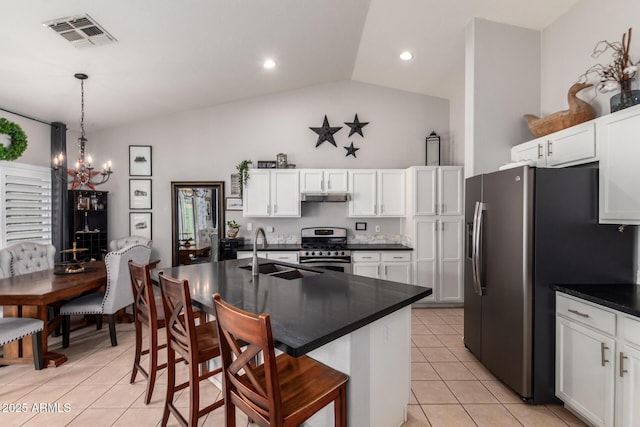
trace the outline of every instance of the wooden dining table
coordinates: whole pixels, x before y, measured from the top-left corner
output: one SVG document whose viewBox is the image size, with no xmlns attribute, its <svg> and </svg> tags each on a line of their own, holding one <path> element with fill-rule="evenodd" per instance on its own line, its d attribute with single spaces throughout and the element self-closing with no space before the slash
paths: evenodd
<svg viewBox="0 0 640 427">
<path fill-rule="evenodd" d="M 106 268 L 103 261 L 95 261 L 83 264 L 86 271 L 70 274 L 60 274 L 63 267 L 56 268 L 0 279 L 0 303 L 3 307 L 5 317 L 31 317 L 38 318 L 44 321 L 44 329 L 42 335 L 42 345 L 45 367 L 56 367 L 68 360 L 65 354 L 48 351 L 48 337 L 60 323 L 60 318 L 49 319 L 47 306 L 60 301 L 89 291 L 96 290 L 106 285 L 107 277 Z M 17 363 L 32 363 L 31 340 L 27 339 L 12 342 L 3 347 L 4 358 L 0 358 L 0 364 Z"/>
</svg>

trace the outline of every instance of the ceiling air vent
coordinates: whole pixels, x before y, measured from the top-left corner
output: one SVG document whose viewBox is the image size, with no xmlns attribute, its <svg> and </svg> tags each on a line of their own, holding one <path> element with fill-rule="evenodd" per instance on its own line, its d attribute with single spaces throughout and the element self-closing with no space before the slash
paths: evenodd
<svg viewBox="0 0 640 427">
<path fill-rule="evenodd" d="M 43 23 L 43 25 L 50 28 L 72 44 L 77 47 L 86 47 L 116 42 L 117 40 L 102 27 L 92 18 L 87 14 L 83 15 L 61 18 L 49 21 Z"/>
</svg>

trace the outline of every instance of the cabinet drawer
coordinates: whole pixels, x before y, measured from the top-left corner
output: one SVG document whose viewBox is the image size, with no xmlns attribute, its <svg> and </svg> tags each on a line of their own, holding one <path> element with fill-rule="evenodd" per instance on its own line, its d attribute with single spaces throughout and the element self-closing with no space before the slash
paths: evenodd
<svg viewBox="0 0 640 427">
<path fill-rule="evenodd" d="M 365 251 L 367 252 L 353 252 L 352 255 L 352 261 L 355 262 L 379 262 L 380 260 L 380 253 L 378 252 L 371 252 Z"/>
<path fill-rule="evenodd" d="M 610 335 L 616 335 L 616 317 L 615 313 L 610 312 L 590 304 L 568 296 L 557 294 L 556 299 L 556 310 L 557 314 L 570 319 L 592 327 Z"/>
<path fill-rule="evenodd" d="M 267 258 L 271 260 L 279 261 L 297 264 L 298 262 L 298 255 L 297 253 L 285 252 L 267 252 Z"/>
<path fill-rule="evenodd" d="M 627 342 L 640 347 L 640 319 L 624 316 L 622 319 L 623 324 L 622 326 L 624 338 Z"/>
<path fill-rule="evenodd" d="M 411 253 L 409 252 L 383 252 L 382 255 L 382 261 L 387 262 L 410 262 L 411 260 Z"/>
</svg>

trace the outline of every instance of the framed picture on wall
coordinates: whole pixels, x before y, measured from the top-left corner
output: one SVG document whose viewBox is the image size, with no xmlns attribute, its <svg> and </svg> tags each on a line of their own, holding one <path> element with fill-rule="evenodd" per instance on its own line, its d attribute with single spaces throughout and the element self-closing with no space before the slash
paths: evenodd
<svg viewBox="0 0 640 427">
<path fill-rule="evenodd" d="M 130 217 L 129 235 L 134 236 L 140 236 L 152 240 L 152 215 L 150 212 L 146 213 L 131 212 L 129 213 Z"/>
<path fill-rule="evenodd" d="M 237 197 L 227 197 L 226 200 L 226 207 L 225 207 L 227 211 L 242 211 L 243 209 L 243 202 L 241 198 Z"/>
<path fill-rule="evenodd" d="M 152 179 L 129 179 L 129 190 L 130 194 L 129 207 L 131 209 L 152 209 Z"/>
<path fill-rule="evenodd" d="M 129 176 L 152 176 L 152 146 L 129 145 Z"/>
</svg>

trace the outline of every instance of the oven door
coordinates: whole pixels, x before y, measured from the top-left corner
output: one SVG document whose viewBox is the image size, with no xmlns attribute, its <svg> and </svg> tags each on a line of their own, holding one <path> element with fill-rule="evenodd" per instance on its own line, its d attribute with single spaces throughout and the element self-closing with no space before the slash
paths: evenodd
<svg viewBox="0 0 640 427">
<path fill-rule="evenodd" d="M 309 258 L 311 259 L 300 259 L 299 264 L 315 268 L 329 270 L 352 274 L 351 262 L 348 260 L 340 260 L 328 258 L 324 259 L 315 258 L 315 259 Z"/>
</svg>

